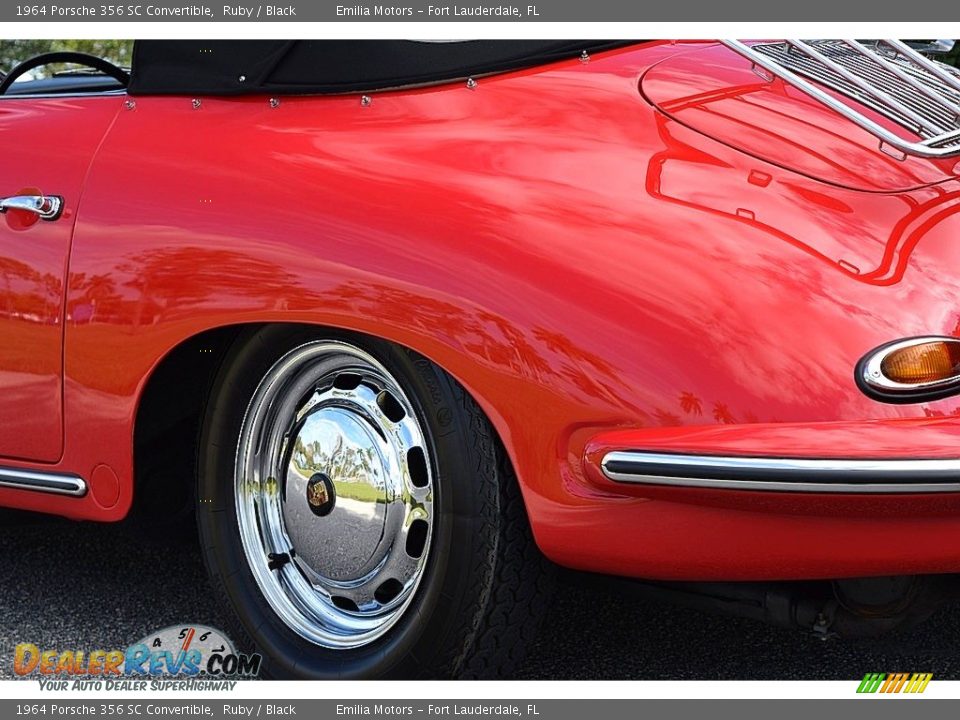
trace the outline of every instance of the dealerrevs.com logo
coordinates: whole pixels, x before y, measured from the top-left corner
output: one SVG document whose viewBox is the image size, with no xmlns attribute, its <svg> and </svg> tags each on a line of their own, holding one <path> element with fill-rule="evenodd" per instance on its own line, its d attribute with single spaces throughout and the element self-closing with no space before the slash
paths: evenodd
<svg viewBox="0 0 960 720">
<path fill-rule="evenodd" d="M 102 649 L 46 648 L 27 642 L 17 644 L 14 650 L 14 671 L 17 676 L 39 678 L 43 690 L 216 690 L 232 690 L 238 679 L 250 679 L 259 675 L 262 658 L 259 654 L 242 654 L 237 652 L 229 639 L 217 629 L 199 625 L 170 626 L 151 634 L 123 649 L 106 650 Z"/>
<path fill-rule="evenodd" d="M 857 693 L 871 694 L 875 693 L 888 694 L 916 694 L 923 693 L 932 678 L 932 673 L 867 673 L 857 689 Z"/>
</svg>

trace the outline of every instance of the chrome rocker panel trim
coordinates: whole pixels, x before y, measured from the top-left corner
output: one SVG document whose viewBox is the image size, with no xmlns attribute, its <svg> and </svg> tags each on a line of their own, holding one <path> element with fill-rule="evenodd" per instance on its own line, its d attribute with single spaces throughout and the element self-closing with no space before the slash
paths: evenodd
<svg viewBox="0 0 960 720">
<path fill-rule="evenodd" d="M 57 473 L 46 473 L 6 468 L 0 468 L 0 487 L 78 497 L 83 497 L 87 491 L 87 483 L 79 476 Z"/>
<path fill-rule="evenodd" d="M 604 475 L 611 480 L 624 483 L 733 490 L 822 493 L 913 493 L 960 492 L 960 459 L 814 459 L 676 454 L 633 451 L 611 451 L 604 456 L 601 465 Z"/>
</svg>

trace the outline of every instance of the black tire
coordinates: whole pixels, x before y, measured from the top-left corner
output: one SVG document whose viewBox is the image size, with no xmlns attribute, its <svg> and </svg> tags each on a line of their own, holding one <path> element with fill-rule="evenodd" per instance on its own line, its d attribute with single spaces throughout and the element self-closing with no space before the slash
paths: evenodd
<svg viewBox="0 0 960 720">
<path fill-rule="evenodd" d="M 535 547 L 516 480 L 490 423 L 472 398 L 447 374 L 420 355 L 379 340 L 301 326 L 264 326 L 240 334 L 215 382 L 204 419 L 199 456 L 197 517 L 202 550 L 214 591 L 235 617 L 234 640 L 264 655 L 263 674 L 277 679 L 507 677 L 533 639 L 545 597 L 549 566 Z M 423 425 L 437 479 L 432 547 L 412 604 L 386 635 L 365 646 L 351 649 L 330 649 L 311 643 L 290 629 L 273 611 L 253 578 L 241 542 L 234 496 L 234 476 L 237 448 L 246 409 L 261 379 L 285 352 L 319 339 L 346 341 L 375 357 L 404 387 Z"/>
</svg>

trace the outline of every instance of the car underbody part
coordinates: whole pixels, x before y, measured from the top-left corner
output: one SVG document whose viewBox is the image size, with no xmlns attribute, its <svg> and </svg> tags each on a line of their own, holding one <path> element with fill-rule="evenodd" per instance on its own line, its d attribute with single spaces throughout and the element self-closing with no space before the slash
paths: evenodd
<svg viewBox="0 0 960 720">
<path fill-rule="evenodd" d="M 791 39 L 750 45 L 734 40 L 722 40 L 723 44 L 750 61 L 760 76 L 770 80 L 778 78 L 850 120 L 879 139 L 881 150 L 896 156 L 914 155 L 933 158 L 960 155 L 960 74 L 954 68 L 925 57 L 899 40 L 804 40 Z M 890 120 L 909 134 L 895 132 L 878 115 Z M 810 80 L 832 90 L 827 92 Z"/>
<path fill-rule="evenodd" d="M 960 578 L 952 575 L 929 575 L 842 579 L 829 581 L 777 582 L 648 582 L 605 576 L 593 576 L 593 583 L 610 584 L 641 596 L 683 605 L 705 611 L 748 618 L 783 627 L 808 630 L 820 638 L 875 636 L 919 624 L 944 604 L 960 601 Z"/>
</svg>

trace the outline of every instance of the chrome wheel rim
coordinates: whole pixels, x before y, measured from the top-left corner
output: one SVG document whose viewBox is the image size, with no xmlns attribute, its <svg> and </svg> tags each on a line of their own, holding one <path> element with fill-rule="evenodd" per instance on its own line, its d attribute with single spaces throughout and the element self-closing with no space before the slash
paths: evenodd
<svg viewBox="0 0 960 720">
<path fill-rule="evenodd" d="M 412 404 L 398 382 L 377 360 L 361 349 L 340 341 L 321 341 L 298 347 L 279 360 L 261 381 L 247 409 L 238 443 L 235 483 L 236 510 L 243 549 L 254 578 L 272 610 L 292 630 L 315 645 L 335 649 L 357 648 L 381 638 L 410 608 L 428 561 L 433 526 L 434 480 L 425 435 Z"/>
</svg>

